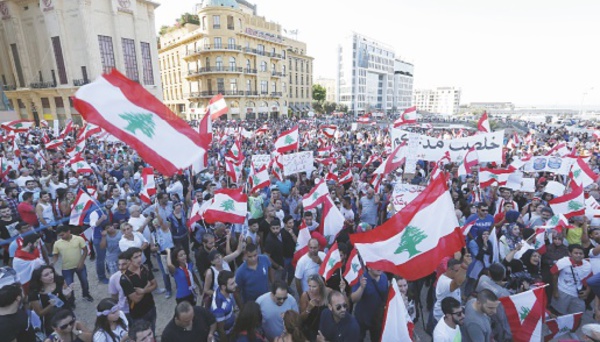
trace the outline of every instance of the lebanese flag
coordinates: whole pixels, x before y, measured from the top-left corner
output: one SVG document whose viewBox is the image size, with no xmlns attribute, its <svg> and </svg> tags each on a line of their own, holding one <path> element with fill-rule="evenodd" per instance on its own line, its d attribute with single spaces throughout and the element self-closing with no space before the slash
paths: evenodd
<svg viewBox="0 0 600 342">
<path fill-rule="evenodd" d="M 413 341 L 412 337 L 414 329 L 414 325 L 409 315 L 396 281 L 392 281 L 392 285 L 388 293 L 387 303 L 384 315 L 384 319 L 382 329 L 381 342 L 390 341 Z"/>
<path fill-rule="evenodd" d="M 481 188 L 492 186 L 495 182 L 499 186 L 503 186 L 507 183 L 509 176 L 515 171 L 512 169 L 500 169 L 480 168 L 479 175 L 479 183 Z"/>
<path fill-rule="evenodd" d="M 69 225 L 82 226 L 84 223 L 85 215 L 89 210 L 95 203 L 91 196 L 81 189 L 79 189 L 77 196 L 73 204 L 71 211 Z"/>
<path fill-rule="evenodd" d="M 353 249 L 349 255 L 346 264 L 345 270 L 343 274 L 344 279 L 347 281 L 349 286 L 351 287 L 358 283 L 363 276 L 364 270 L 361 264 L 357 250 Z"/>
<path fill-rule="evenodd" d="M 93 169 L 90 166 L 84 159 L 79 156 L 69 159 L 69 163 L 71 167 L 71 169 L 77 173 L 85 174 L 89 173 L 93 173 Z"/>
<path fill-rule="evenodd" d="M 147 204 L 151 204 L 151 197 L 157 193 L 155 181 L 154 173 L 152 168 L 143 168 L 141 176 L 142 180 L 142 189 L 140 192 L 140 199 Z"/>
<path fill-rule="evenodd" d="M 542 228 L 537 228 L 535 231 L 535 238 L 533 247 L 538 253 L 542 255 L 546 253 L 545 237 L 546 233 L 546 229 Z"/>
<path fill-rule="evenodd" d="M 563 214 L 567 219 L 572 217 L 584 215 L 586 206 L 585 201 L 583 187 L 572 180 L 570 183 L 571 190 L 572 191 L 568 193 L 550 200 L 549 204 L 551 208 L 555 214 Z"/>
<path fill-rule="evenodd" d="M 400 275 L 410 281 L 419 279 L 432 273 L 443 258 L 454 253 L 465 246 L 465 240 L 453 209 L 453 202 L 447 187 L 447 183 L 444 177 L 436 177 L 418 196 L 383 224 L 373 230 L 359 234 L 351 234 L 350 239 L 360 253 L 367 266 L 383 271 Z"/>
<path fill-rule="evenodd" d="M 417 111 L 415 106 L 412 107 L 408 108 L 407 108 L 395 122 L 394 121 L 393 127 L 396 128 L 406 124 L 413 124 L 417 122 Z"/>
<path fill-rule="evenodd" d="M 83 139 L 86 139 L 92 136 L 101 132 L 102 131 L 100 127 L 92 124 L 90 123 L 86 123 L 86 125 L 82 131 L 80 131 L 78 138 L 83 137 Z"/>
<path fill-rule="evenodd" d="M 48 150 L 53 149 L 57 149 L 63 146 L 63 139 L 56 139 L 52 140 L 46 144 L 45 143 L 45 148 Z"/>
<path fill-rule="evenodd" d="M 0 125 L 1 128 L 18 133 L 26 132 L 31 128 L 35 126 L 35 122 L 34 121 L 24 120 L 15 120 L 13 121 L 5 122 L 1 124 Z"/>
<path fill-rule="evenodd" d="M 325 199 L 329 194 L 329 190 L 326 184 L 325 180 L 322 179 L 310 192 L 303 197 L 302 204 L 304 210 L 309 210 L 314 208 L 323 203 Z"/>
<path fill-rule="evenodd" d="M 464 157 L 464 158 L 463 162 L 459 165 L 458 170 L 457 172 L 458 176 L 465 175 L 465 176 L 473 173 L 473 168 L 479 165 L 478 154 L 476 150 L 472 147 L 472 148 L 468 150 Z"/>
<path fill-rule="evenodd" d="M 321 223 L 318 228 L 319 232 L 324 236 L 327 241 L 328 245 L 332 243 L 343 228 L 345 219 L 341 212 L 338 208 L 334 203 L 329 193 L 327 193 L 323 202 L 323 205 L 321 219 Z"/>
<path fill-rule="evenodd" d="M 386 159 L 378 168 L 374 173 L 381 174 L 388 174 L 394 171 L 403 165 L 406 159 L 408 152 L 408 148 L 406 143 L 401 143 L 403 144 L 398 145 Z"/>
<path fill-rule="evenodd" d="M 445 163 L 446 164 L 451 163 L 451 158 L 449 152 L 450 151 L 446 151 L 442 157 L 436 162 L 430 174 L 430 179 L 432 179 L 436 178 L 440 175 L 443 175 L 445 179 L 446 178 L 448 177 L 447 173 L 444 168 Z"/>
<path fill-rule="evenodd" d="M 18 135 L 14 135 L 12 141 L 12 151 L 16 157 L 20 157 L 21 155 L 21 151 L 19 147 L 20 138 Z"/>
<path fill-rule="evenodd" d="M 244 156 L 241 149 L 241 143 L 239 139 L 236 139 L 232 145 L 230 149 L 225 156 L 225 158 L 238 164 L 243 162 L 244 158 Z"/>
<path fill-rule="evenodd" d="M 339 176 L 339 184 L 344 184 L 349 183 L 353 181 L 353 177 L 352 173 L 350 169 L 349 169 L 345 172 L 341 174 L 343 175 Z"/>
<path fill-rule="evenodd" d="M 242 128 L 240 132 L 240 134 L 243 138 L 248 139 L 250 139 L 254 137 L 254 132 L 249 131 L 244 128 Z"/>
<path fill-rule="evenodd" d="M 73 121 L 71 120 L 69 120 L 66 125 L 65 127 L 60 134 L 60 138 L 64 139 L 65 138 L 73 131 Z"/>
<path fill-rule="evenodd" d="M 263 165 L 258 171 L 254 170 L 253 164 L 251 167 L 252 171 L 252 175 L 249 178 L 251 189 L 251 193 L 270 185 L 270 180 L 268 171 L 266 165 Z"/>
<path fill-rule="evenodd" d="M 212 120 L 216 120 L 218 118 L 222 115 L 227 113 L 229 109 L 224 98 L 222 94 L 218 94 L 212 98 L 211 99 L 208 106 L 207 110 L 207 114 L 210 113 L 210 117 Z"/>
<path fill-rule="evenodd" d="M 199 123 L 198 129 L 198 133 L 203 141 L 204 143 L 204 148 L 208 149 L 208 148 L 212 142 L 213 138 L 212 120 L 211 118 L 210 111 L 207 111 L 204 116 Z"/>
<path fill-rule="evenodd" d="M 190 214 L 190 218 L 188 220 L 188 226 L 191 230 L 192 225 L 196 222 L 202 219 L 204 213 L 211 202 L 209 201 L 205 201 L 201 204 L 194 200 Z"/>
<path fill-rule="evenodd" d="M 50 141 L 50 139 L 46 131 L 44 130 L 42 133 L 42 141 L 44 144 L 48 144 Z"/>
<path fill-rule="evenodd" d="M 202 139 L 186 122 L 175 115 L 160 101 L 154 97 L 139 84 L 128 79 L 114 68 L 111 73 L 102 76 L 93 82 L 80 88 L 74 96 L 74 106 L 87 121 L 99 126 L 132 148 L 136 150 L 141 158 L 150 164 L 162 174 L 169 177 L 188 167 L 206 153 Z"/>
<path fill-rule="evenodd" d="M 557 154 L 562 157 L 571 153 L 571 149 L 570 151 L 566 144 L 567 143 L 561 143 L 556 145 L 544 155 L 547 156 L 551 156 Z"/>
<path fill-rule="evenodd" d="M 242 170 L 241 163 L 239 164 L 227 159 L 225 161 L 226 168 L 226 172 L 227 176 L 229 176 L 232 181 L 232 182 L 237 184 L 241 178 L 241 172 Z"/>
<path fill-rule="evenodd" d="M 86 140 L 83 136 L 79 136 L 75 142 L 75 145 L 71 147 L 66 150 L 67 154 L 72 158 L 82 154 L 84 152 L 86 144 Z"/>
<path fill-rule="evenodd" d="M 299 148 L 299 141 L 298 126 L 296 126 L 289 130 L 282 132 L 275 142 L 275 147 L 276 151 L 282 154 L 286 152 L 295 150 Z"/>
<path fill-rule="evenodd" d="M 366 162 L 363 168 L 366 168 L 370 165 L 377 161 L 381 162 L 382 160 L 382 158 L 376 155 L 371 155 Z"/>
<path fill-rule="evenodd" d="M 370 119 L 368 115 L 362 115 L 364 116 L 360 116 L 357 120 L 358 123 L 369 123 L 370 121 Z"/>
<path fill-rule="evenodd" d="M 518 342 L 532 341 L 539 342 L 542 338 L 542 333 L 545 315 L 546 297 L 544 287 L 538 287 L 538 288 L 510 296 L 499 298 L 505 310 L 506 314 L 513 336 L 513 341 Z"/>
<path fill-rule="evenodd" d="M 331 169 L 326 175 L 325 179 L 328 181 L 331 180 L 335 181 L 337 184 L 339 181 L 339 177 L 336 172 L 332 172 Z"/>
<path fill-rule="evenodd" d="M 295 267 L 299 259 L 308 252 L 308 244 L 311 238 L 310 232 L 303 219 L 300 225 L 299 229 L 296 246 L 292 262 L 292 265 Z"/>
<path fill-rule="evenodd" d="M 204 214 L 204 219 L 206 222 L 211 224 L 216 222 L 233 223 L 237 223 L 241 224 L 245 222 L 247 211 L 247 195 L 242 193 L 241 187 L 236 189 L 222 189 L 215 191 L 214 196 L 211 201 Z"/>
<path fill-rule="evenodd" d="M 264 134 L 268 133 L 269 129 L 268 125 L 266 124 L 264 124 L 264 125 L 257 129 L 254 133 L 255 135 Z"/>
<path fill-rule="evenodd" d="M 585 161 L 581 158 L 577 158 L 576 162 L 572 164 L 571 169 L 573 176 L 573 180 L 582 186 L 586 187 L 596 182 L 599 176 L 593 172 Z"/>
<path fill-rule="evenodd" d="M 581 320 L 583 313 L 582 312 L 578 313 L 572 314 L 567 315 L 559 316 L 555 319 L 547 320 L 546 323 L 547 326 L 551 333 L 544 337 L 544 341 L 548 342 L 553 339 L 562 335 L 570 332 L 575 333 L 581 324 Z"/>
<path fill-rule="evenodd" d="M 333 274 L 336 270 L 342 267 L 342 259 L 339 251 L 337 242 L 335 242 L 330 249 L 321 264 L 319 270 L 319 274 L 327 281 Z"/>
<path fill-rule="evenodd" d="M 539 226 L 539 228 L 549 229 L 553 229 L 557 230 L 558 233 L 562 232 L 564 228 L 568 228 L 569 226 L 568 220 L 565 216 L 561 214 L 558 214 L 553 216 L 550 220 L 548 220 L 545 226 Z"/>
<path fill-rule="evenodd" d="M 40 120 L 40 127 L 44 128 L 48 128 L 49 126 L 48 122 L 46 121 L 48 120 Z"/>
<path fill-rule="evenodd" d="M 284 181 L 283 164 L 280 160 L 280 155 L 277 155 L 276 157 L 271 160 L 271 164 L 272 174 L 280 181 Z"/>
<path fill-rule="evenodd" d="M 478 131 L 484 133 L 491 133 L 491 129 L 488 117 L 487 112 L 484 111 L 484 112 L 480 118 L 477 125 Z"/>
<path fill-rule="evenodd" d="M 465 223 L 461 228 L 461 230 L 463 234 L 465 237 L 468 236 L 469 232 L 476 222 L 476 220 L 472 221 L 468 223 Z"/>
<path fill-rule="evenodd" d="M 324 135 L 329 138 L 334 138 L 336 132 L 338 128 L 334 125 L 323 125 L 325 126 L 321 126 L 321 130 Z"/>
</svg>

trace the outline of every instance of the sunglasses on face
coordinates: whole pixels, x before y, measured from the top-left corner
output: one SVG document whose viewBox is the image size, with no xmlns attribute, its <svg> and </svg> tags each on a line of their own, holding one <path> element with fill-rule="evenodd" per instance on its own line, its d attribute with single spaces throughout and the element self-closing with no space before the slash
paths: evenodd
<svg viewBox="0 0 600 342">
<path fill-rule="evenodd" d="M 461 310 L 456 312 L 452 312 L 451 315 L 455 316 L 453 315 L 461 316 L 465 315 L 465 310 L 463 307 Z"/>
<path fill-rule="evenodd" d="M 340 311 L 342 308 L 347 309 L 348 307 L 348 305 L 344 303 L 345 304 L 339 304 L 335 306 L 336 311 Z"/>
<path fill-rule="evenodd" d="M 59 327 L 60 330 L 64 330 L 68 328 L 69 326 L 73 326 L 75 324 L 76 320 L 74 318 L 73 320 L 66 324 L 59 326 Z"/>
<path fill-rule="evenodd" d="M 276 297 L 276 300 L 279 302 L 283 302 L 287 300 L 288 298 L 288 296 L 284 296 L 286 297 Z"/>
</svg>

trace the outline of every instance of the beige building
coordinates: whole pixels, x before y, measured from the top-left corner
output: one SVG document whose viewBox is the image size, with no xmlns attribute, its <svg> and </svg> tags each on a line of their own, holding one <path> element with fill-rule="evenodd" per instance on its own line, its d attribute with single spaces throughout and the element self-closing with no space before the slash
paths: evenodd
<svg viewBox="0 0 600 342">
<path fill-rule="evenodd" d="M 414 91 L 414 104 L 417 108 L 420 111 L 437 114 L 448 115 L 458 114 L 460 103 L 461 89 L 454 87 L 439 87 L 434 89 L 419 89 Z"/>
<path fill-rule="evenodd" d="M 230 110 L 223 118 L 234 119 L 276 118 L 291 112 L 300 115 L 307 114 L 310 109 L 312 80 L 312 58 L 306 54 L 306 44 L 282 36 L 282 29 L 280 25 L 257 15 L 255 6 L 243 0 L 205 0 L 194 9 L 199 18 L 165 30 L 160 36 L 159 59 L 165 104 L 181 117 L 190 120 L 200 120 L 210 99 L 218 94 L 223 94 Z"/>
<path fill-rule="evenodd" d="M 325 101 L 330 102 L 336 102 L 337 97 L 336 92 L 336 80 L 334 79 L 320 77 L 315 80 L 315 84 L 316 84 L 320 85 L 325 88 L 326 92 L 326 97 Z"/>
<path fill-rule="evenodd" d="M 72 106 L 70 98 L 79 87 L 92 81 L 103 73 L 116 68 L 128 77 L 139 82 L 154 95 L 162 100 L 162 90 L 160 85 L 154 16 L 154 10 L 160 4 L 146 0 L 2 0 L 0 4 L 0 80 L 6 97 L 19 116 L 24 119 L 49 120 L 59 119 L 63 123 L 68 119 L 80 120 L 80 116 Z"/>
</svg>

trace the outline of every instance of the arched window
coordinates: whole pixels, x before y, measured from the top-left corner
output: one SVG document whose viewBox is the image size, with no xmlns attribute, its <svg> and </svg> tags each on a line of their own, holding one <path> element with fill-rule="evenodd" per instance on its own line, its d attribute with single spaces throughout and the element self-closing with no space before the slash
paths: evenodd
<svg viewBox="0 0 600 342">
<path fill-rule="evenodd" d="M 251 69 L 251 63 L 250 59 L 247 59 L 246 64 L 246 69 L 249 70 Z"/>
<path fill-rule="evenodd" d="M 236 43 L 235 38 L 229 38 L 228 41 L 228 48 L 231 49 L 235 49 L 235 47 Z"/>
<path fill-rule="evenodd" d="M 210 68 L 210 58 L 208 57 L 206 57 L 205 63 L 205 67 L 208 68 Z"/>
<path fill-rule="evenodd" d="M 216 57 L 216 68 L 218 69 L 222 69 L 223 67 L 223 61 L 221 56 L 217 56 L 219 57 Z"/>
<path fill-rule="evenodd" d="M 272 63 L 271 69 L 272 73 L 275 73 L 276 71 L 276 67 L 274 63 Z"/>
<path fill-rule="evenodd" d="M 236 67 L 236 61 L 235 57 L 230 57 L 229 60 L 229 68 L 233 71 Z"/>
<path fill-rule="evenodd" d="M 286 73 L 286 65 L 283 65 L 282 68 L 282 74 L 285 75 Z"/>
<path fill-rule="evenodd" d="M 267 62 L 263 61 L 262 60 L 261 65 L 260 71 L 262 72 L 266 72 L 267 70 Z"/>
</svg>

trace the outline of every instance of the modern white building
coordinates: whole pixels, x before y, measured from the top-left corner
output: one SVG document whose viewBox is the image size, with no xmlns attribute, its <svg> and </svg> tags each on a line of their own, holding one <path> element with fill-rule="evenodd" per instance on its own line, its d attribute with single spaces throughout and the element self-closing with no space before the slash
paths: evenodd
<svg viewBox="0 0 600 342">
<path fill-rule="evenodd" d="M 412 92 L 413 65 L 398 58 L 392 46 L 353 32 L 353 34 L 345 38 L 338 48 L 337 92 L 337 103 L 347 105 L 350 112 L 357 115 L 369 112 L 379 111 L 389 113 L 402 110 L 411 106 L 412 99 L 407 99 L 405 94 Z M 400 94 L 401 99 L 396 98 Z"/>
<path fill-rule="evenodd" d="M 5 95 L 20 118 L 34 120 L 50 120 L 58 119 L 62 122 L 68 119 L 79 120 L 79 115 L 72 106 L 70 98 L 79 87 L 92 81 L 102 74 L 115 68 L 129 78 L 138 82 L 155 96 L 162 100 L 162 91 L 158 66 L 158 55 L 154 11 L 159 4 L 153 1 L 142 0 L 1 0 L 0 5 L 0 79 Z"/>
<path fill-rule="evenodd" d="M 417 108 L 418 111 L 426 112 L 430 113 L 448 115 L 457 114 L 459 110 L 461 92 L 460 88 L 450 87 L 439 87 L 435 89 L 422 89 L 414 91 L 414 104 Z"/>
<path fill-rule="evenodd" d="M 336 80 L 331 78 L 326 78 L 320 77 L 315 80 L 314 84 L 316 84 L 320 85 L 325 88 L 326 92 L 326 97 L 325 101 L 330 102 L 336 102 L 337 100 L 336 84 Z"/>
</svg>

